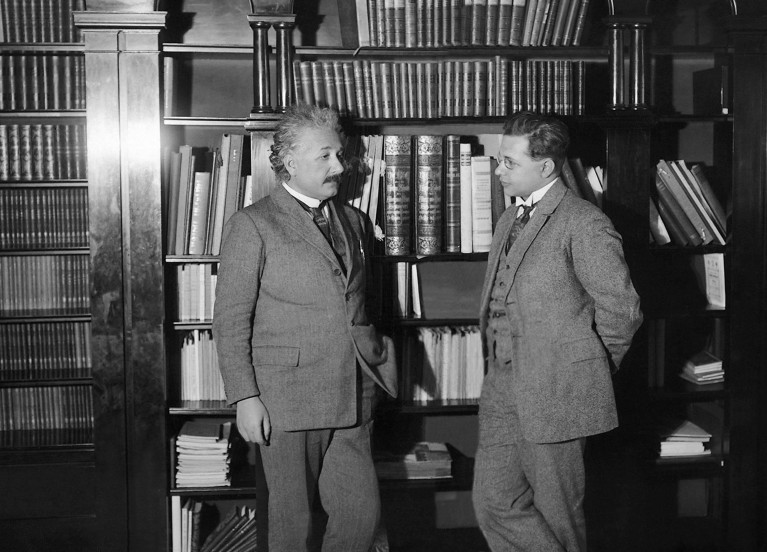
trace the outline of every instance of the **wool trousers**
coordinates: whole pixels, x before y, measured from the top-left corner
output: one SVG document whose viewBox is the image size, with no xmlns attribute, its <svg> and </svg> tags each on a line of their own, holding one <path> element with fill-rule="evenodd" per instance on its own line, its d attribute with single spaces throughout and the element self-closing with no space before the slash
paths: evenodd
<svg viewBox="0 0 767 552">
<path fill-rule="evenodd" d="M 585 493 L 584 438 L 554 443 L 536 443 L 526 439 L 522 432 L 514 398 L 513 371 L 509 364 L 499 366 L 494 363 L 484 382 L 479 411 L 479 442 L 475 465 L 473 500 L 480 528 L 493 552 L 586 552 L 586 527 L 583 506 Z"/>
<path fill-rule="evenodd" d="M 372 407 L 375 383 L 365 377 L 362 384 L 359 424 L 350 428 L 301 431 L 273 431 L 269 445 L 260 447 L 261 456 L 268 493 L 268 534 L 269 552 L 300 552 L 304 551 L 341 552 L 367 552 L 371 546 L 380 517 L 380 500 L 378 484 L 371 453 Z"/>
</svg>

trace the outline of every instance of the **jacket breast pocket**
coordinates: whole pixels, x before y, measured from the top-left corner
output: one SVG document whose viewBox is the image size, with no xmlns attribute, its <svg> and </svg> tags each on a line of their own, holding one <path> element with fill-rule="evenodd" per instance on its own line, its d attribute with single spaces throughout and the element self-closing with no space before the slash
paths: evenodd
<svg viewBox="0 0 767 552">
<path fill-rule="evenodd" d="M 289 368 L 298 366 L 300 354 L 300 349 L 296 347 L 282 346 L 258 346 L 253 348 L 253 364 L 256 366 L 272 366 L 276 368 Z"/>
</svg>

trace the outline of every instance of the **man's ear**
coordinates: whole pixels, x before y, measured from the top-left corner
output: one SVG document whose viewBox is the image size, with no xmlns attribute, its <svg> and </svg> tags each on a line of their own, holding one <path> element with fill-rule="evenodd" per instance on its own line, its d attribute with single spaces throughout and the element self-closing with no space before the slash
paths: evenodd
<svg viewBox="0 0 767 552">
<path fill-rule="evenodd" d="M 553 159 L 549 158 L 546 158 L 541 166 L 542 178 L 546 179 L 550 178 L 556 171 L 556 165 Z"/>
<path fill-rule="evenodd" d="M 289 153 L 284 157 L 284 165 L 286 169 L 291 176 L 295 175 L 296 169 L 296 162 L 294 157 Z"/>
</svg>

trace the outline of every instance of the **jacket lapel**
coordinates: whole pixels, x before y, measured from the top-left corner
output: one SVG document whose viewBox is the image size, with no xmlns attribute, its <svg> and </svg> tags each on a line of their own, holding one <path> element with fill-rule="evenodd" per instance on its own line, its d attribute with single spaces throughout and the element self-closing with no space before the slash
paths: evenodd
<svg viewBox="0 0 767 552">
<path fill-rule="evenodd" d="M 509 267 L 511 279 L 507 288 L 506 295 L 508 295 L 513 285 L 516 274 L 521 263 L 530 246 L 533 242 L 542 228 L 558 205 L 566 192 L 566 188 L 562 183 L 560 178 L 544 196 L 539 202 L 535 209 L 535 213 L 519 235 L 509 251 L 507 258 L 507 263 Z"/>
<path fill-rule="evenodd" d="M 284 220 L 287 225 L 293 228 L 299 237 L 314 247 L 330 261 L 334 265 L 340 269 L 341 267 L 335 254 L 330 245 L 312 219 L 312 218 L 298 203 L 295 198 L 288 193 L 281 183 L 274 189 L 271 195 L 276 204 L 286 215 Z"/>
</svg>

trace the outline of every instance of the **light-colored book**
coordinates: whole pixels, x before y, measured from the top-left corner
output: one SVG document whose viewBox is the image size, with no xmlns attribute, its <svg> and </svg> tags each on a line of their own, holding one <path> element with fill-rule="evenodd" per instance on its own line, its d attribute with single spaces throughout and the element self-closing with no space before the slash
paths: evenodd
<svg viewBox="0 0 767 552">
<path fill-rule="evenodd" d="M 472 177 L 472 248 L 474 252 L 489 252 L 492 239 L 492 206 L 491 194 L 492 178 L 491 169 L 492 165 L 490 156 L 473 156 L 471 161 Z"/>
<path fill-rule="evenodd" d="M 473 251 L 472 194 L 472 173 L 471 144 L 465 143 L 460 143 L 460 183 L 461 213 L 461 253 L 470 253 Z"/>
</svg>

